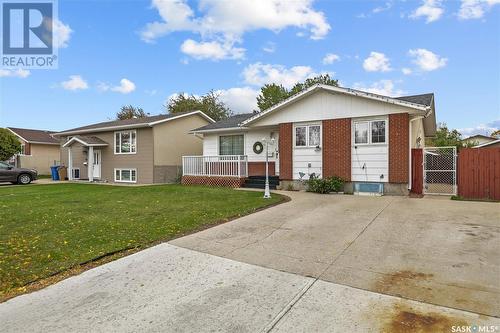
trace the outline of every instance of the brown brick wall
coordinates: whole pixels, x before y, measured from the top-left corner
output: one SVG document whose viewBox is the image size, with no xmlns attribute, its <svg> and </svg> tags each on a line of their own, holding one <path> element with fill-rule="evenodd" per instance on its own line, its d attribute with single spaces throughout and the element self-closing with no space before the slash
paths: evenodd
<svg viewBox="0 0 500 333">
<path fill-rule="evenodd" d="M 401 114 L 393 114 L 389 115 L 389 182 L 394 183 L 408 183 L 409 144 L 409 116 L 406 112 Z"/>
<path fill-rule="evenodd" d="M 323 171 L 323 177 L 338 176 L 347 181 L 351 180 L 351 118 L 345 118 L 341 119 L 324 120 L 322 123 L 322 137 L 323 145 L 322 149 Z"/>
<path fill-rule="evenodd" d="M 292 123 L 281 123 L 279 126 L 279 152 L 280 174 L 280 179 L 285 180 L 293 180 L 293 171 L 292 167 L 293 163 L 293 153 L 292 155 L 293 144 L 292 133 L 293 127 Z"/>
<path fill-rule="evenodd" d="M 204 176 L 182 176 L 182 185 L 196 185 L 217 186 L 237 188 L 240 187 L 244 182 L 244 178 L 232 177 L 216 177 L 210 176 L 212 177 Z"/>
<path fill-rule="evenodd" d="M 266 163 L 264 162 L 248 162 L 248 175 L 251 176 L 264 176 L 266 171 L 265 168 Z M 275 162 L 269 162 L 269 166 L 268 171 L 269 169 L 269 175 L 275 175 Z"/>
</svg>

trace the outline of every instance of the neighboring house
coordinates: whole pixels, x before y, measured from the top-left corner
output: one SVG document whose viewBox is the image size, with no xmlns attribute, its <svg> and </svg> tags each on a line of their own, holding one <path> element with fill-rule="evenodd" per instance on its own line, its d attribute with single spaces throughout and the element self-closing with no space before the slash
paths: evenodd
<svg viewBox="0 0 500 333">
<path fill-rule="evenodd" d="M 477 145 L 471 148 L 500 148 L 500 139 L 494 139 L 494 140 Z"/>
<path fill-rule="evenodd" d="M 476 146 L 492 142 L 493 141 L 497 140 L 497 138 L 483 135 L 476 135 L 468 137 L 462 140 L 462 143 L 467 146 Z"/>
<path fill-rule="evenodd" d="M 50 166 L 59 164 L 60 154 L 59 140 L 58 140 L 52 136 L 55 132 L 43 130 L 28 129 L 9 127 L 7 127 L 8 130 L 18 137 L 22 148 L 21 153 L 14 157 L 16 166 L 21 168 L 36 169 L 39 174 L 46 175 L 50 174 Z"/>
<path fill-rule="evenodd" d="M 188 154 L 200 154 L 202 150 L 202 141 L 197 137 L 188 133 L 190 129 L 206 125 L 215 122 L 201 111 L 187 112 L 104 122 L 59 132 L 54 135 L 60 139 L 61 150 L 60 157 L 62 163 L 69 168 L 68 177 L 72 180 L 81 179 L 81 180 L 147 184 L 152 183 L 166 183 L 173 182 L 180 176 L 181 156 Z"/>
<path fill-rule="evenodd" d="M 291 185 L 300 185 L 313 173 L 321 177 L 338 176 L 346 180 L 346 191 L 352 191 L 354 183 L 376 183 L 380 189 L 382 183 L 385 193 L 408 193 L 411 180 L 410 172 L 411 154 L 410 148 L 422 148 L 426 137 L 434 137 L 436 130 L 434 95 L 430 94 L 393 98 L 351 89 L 322 85 L 315 85 L 262 112 L 236 115 L 228 119 L 191 130 L 197 135 L 203 136 L 203 156 L 193 157 L 184 157 L 183 184 L 214 184 L 239 187 L 247 177 L 265 175 L 265 141 L 274 142 L 268 153 L 270 175 L 278 175 L 284 189 Z"/>
</svg>

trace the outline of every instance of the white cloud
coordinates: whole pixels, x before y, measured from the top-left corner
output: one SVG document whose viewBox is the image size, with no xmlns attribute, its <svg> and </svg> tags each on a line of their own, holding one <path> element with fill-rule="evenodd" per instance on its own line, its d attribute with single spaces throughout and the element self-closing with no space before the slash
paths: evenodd
<svg viewBox="0 0 500 333">
<path fill-rule="evenodd" d="M 489 136 L 493 132 L 500 129 L 500 119 L 484 124 L 480 124 L 474 127 L 462 128 L 457 130 L 462 134 L 463 138 L 468 137 L 474 135 L 480 134 Z"/>
<path fill-rule="evenodd" d="M 385 56 L 385 54 L 378 52 L 373 52 L 372 50 L 369 57 L 365 59 L 363 63 L 363 67 L 366 71 L 373 72 L 386 72 L 391 70 L 389 59 Z"/>
<path fill-rule="evenodd" d="M 486 11 L 490 10 L 492 6 L 500 4 L 500 0 L 462 0 L 460 8 L 458 14 L 459 19 L 465 20 L 472 19 L 478 19 L 483 17 Z"/>
<path fill-rule="evenodd" d="M 68 45 L 69 40 L 73 31 L 70 27 L 70 26 L 65 24 L 59 20 L 55 20 L 53 26 L 53 36 L 54 46 L 58 48 L 66 48 Z"/>
<path fill-rule="evenodd" d="M 260 91 L 249 87 L 237 87 L 224 90 L 218 90 L 217 93 L 220 93 L 220 97 L 223 102 L 235 113 L 248 113 L 253 111 L 257 109 L 257 103 L 256 99 Z"/>
<path fill-rule="evenodd" d="M 382 80 L 375 82 L 370 85 L 366 85 L 363 83 L 354 83 L 353 88 L 363 91 L 381 95 L 393 97 L 403 95 L 404 91 L 399 89 L 395 89 L 395 83 L 391 80 Z"/>
<path fill-rule="evenodd" d="M 186 54 L 196 59 L 210 59 L 214 60 L 229 59 L 240 59 L 244 57 L 245 49 L 236 47 L 233 46 L 233 43 L 226 42 L 222 44 L 216 41 L 208 42 L 199 42 L 189 39 L 185 40 L 181 46 L 181 51 Z"/>
<path fill-rule="evenodd" d="M 272 42 L 269 42 L 261 49 L 265 52 L 270 53 L 274 53 L 276 50 L 276 44 Z"/>
<path fill-rule="evenodd" d="M 332 53 L 327 53 L 329 54 L 326 54 L 322 61 L 323 64 L 331 64 L 335 62 L 336 61 L 340 61 L 340 56 L 337 55 Z"/>
<path fill-rule="evenodd" d="M 155 89 L 151 89 L 153 90 L 145 90 L 144 92 L 150 96 L 153 96 L 157 94 L 159 92 Z"/>
<path fill-rule="evenodd" d="M 428 50 L 424 49 L 409 49 L 409 54 L 413 59 L 413 63 L 415 63 L 421 70 L 426 71 L 432 71 L 440 68 L 446 66 L 448 59 L 440 56 Z"/>
<path fill-rule="evenodd" d="M 272 83 L 281 84 L 285 87 L 290 88 L 296 83 L 310 77 L 316 76 L 317 75 L 310 66 L 296 66 L 289 68 L 287 68 L 281 65 L 271 64 L 263 64 L 258 62 L 248 65 L 243 71 L 244 81 L 250 85 L 261 86 L 268 83 Z"/>
<path fill-rule="evenodd" d="M 116 86 L 112 86 L 106 83 L 102 83 L 102 82 L 98 85 L 98 89 L 102 91 L 111 91 L 126 94 L 133 92 L 136 88 L 135 84 L 131 81 L 125 78 L 124 78 L 120 80 L 120 85 Z"/>
<path fill-rule="evenodd" d="M 391 8 L 392 8 L 393 3 L 389 1 L 388 1 L 383 5 L 385 6 L 380 6 L 373 9 L 372 12 L 373 13 L 377 14 L 378 13 L 389 10 Z"/>
<path fill-rule="evenodd" d="M 408 68 L 404 67 L 406 68 L 402 68 L 402 73 L 405 75 L 409 75 L 413 73 L 412 69 Z"/>
<path fill-rule="evenodd" d="M 14 70 L 6 69 L 0 69 L 0 77 L 11 77 L 24 78 L 28 77 L 31 73 L 29 70 L 21 69 Z"/>
<path fill-rule="evenodd" d="M 69 75 L 69 80 L 61 82 L 62 89 L 75 91 L 78 90 L 83 90 L 88 89 L 88 83 L 79 75 Z"/>
<path fill-rule="evenodd" d="M 441 18 L 441 17 L 444 12 L 442 5 L 442 0 L 424 0 L 422 5 L 415 10 L 409 17 L 415 19 L 423 17 L 427 18 L 426 19 L 426 23 L 433 22 Z"/>
<path fill-rule="evenodd" d="M 243 35 L 247 32 L 262 29 L 278 32 L 288 27 L 295 27 L 309 31 L 311 39 L 323 39 L 329 31 L 330 27 L 323 13 L 312 8 L 312 0 L 299 0 L 295 1 L 281 0 L 246 0 L 234 1 L 202 0 L 198 6 L 198 16 L 185 0 L 166 1 L 162 0 L 152 0 L 152 7 L 157 9 L 163 21 L 148 23 L 141 33 L 141 38 L 147 42 L 151 42 L 164 35 L 178 31 L 187 31 L 198 34 L 202 37 L 202 44 L 214 41 L 233 46 L 234 43 L 241 43 Z"/>
</svg>

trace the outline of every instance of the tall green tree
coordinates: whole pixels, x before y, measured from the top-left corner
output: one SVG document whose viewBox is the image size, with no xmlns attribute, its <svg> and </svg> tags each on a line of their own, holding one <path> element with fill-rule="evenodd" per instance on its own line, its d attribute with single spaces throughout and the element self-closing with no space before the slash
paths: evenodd
<svg viewBox="0 0 500 333">
<path fill-rule="evenodd" d="M 338 86 L 338 80 L 332 79 L 329 74 L 321 74 L 321 75 L 311 78 L 306 79 L 304 82 L 300 82 L 295 84 L 291 89 L 290 91 L 290 95 L 293 95 L 298 93 L 314 85 L 319 84 L 334 86 Z"/>
<path fill-rule="evenodd" d="M 17 137 L 8 130 L 4 128 L 0 128 L 0 161 L 5 161 L 9 159 L 16 154 L 21 152 L 21 144 Z"/>
<path fill-rule="evenodd" d="M 257 97 L 257 105 L 261 111 L 267 109 L 284 100 L 289 97 L 289 91 L 281 85 L 273 84 L 268 84 L 264 85 L 261 89 L 261 93 Z"/>
<path fill-rule="evenodd" d="M 166 108 L 169 113 L 174 113 L 190 111 L 200 110 L 216 121 L 228 118 L 232 113 L 225 103 L 220 99 L 220 94 L 212 90 L 205 95 L 198 97 L 194 95 L 189 95 L 182 93 L 180 93 L 170 99 Z"/>
<path fill-rule="evenodd" d="M 296 94 L 314 85 L 319 84 L 329 85 L 334 86 L 338 86 L 338 80 L 332 79 L 329 74 L 321 74 L 321 75 L 311 78 L 306 79 L 304 82 L 298 82 L 289 90 L 282 86 L 274 83 L 265 85 L 261 88 L 261 92 L 257 98 L 257 104 L 260 110 L 262 111 L 271 107 Z"/>
<path fill-rule="evenodd" d="M 456 146 L 457 148 L 461 148 L 464 146 L 462 142 L 462 136 L 460 132 L 456 129 L 450 130 L 445 123 L 439 123 L 438 126 L 435 137 L 430 139 L 427 145 L 438 147 L 449 146 Z"/>
<path fill-rule="evenodd" d="M 126 105 L 121 107 L 120 111 L 116 114 L 117 119 L 121 120 L 137 118 L 143 118 L 149 116 L 149 113 L 145 113 L 143 109 L 139 107 L 135 107 L 131 105 Z"/>
</svg>

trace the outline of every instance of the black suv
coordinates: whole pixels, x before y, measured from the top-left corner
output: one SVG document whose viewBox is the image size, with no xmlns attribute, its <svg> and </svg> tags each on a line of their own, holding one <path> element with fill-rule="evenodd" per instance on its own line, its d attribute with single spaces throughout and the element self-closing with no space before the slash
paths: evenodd
<svg viewBox="0 0 500 333">
<path fill-rule="evenodd" d="M 12 166 L 4 162 L 0 162 L 0 182 L 10 182 L 24 185 L 28 184 L 32 181 L 37 179 L 37 171 L 32 169 L 18 168 Z"/>
</svg>

